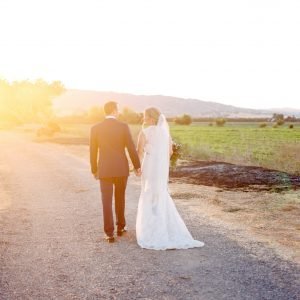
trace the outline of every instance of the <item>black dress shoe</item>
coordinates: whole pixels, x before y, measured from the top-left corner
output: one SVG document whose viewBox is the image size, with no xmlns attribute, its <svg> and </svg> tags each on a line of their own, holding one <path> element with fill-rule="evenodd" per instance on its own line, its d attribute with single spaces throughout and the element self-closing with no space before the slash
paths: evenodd
<svg viewBox="0 0 300 300">
<path fill-rule="evenodd" d="M 125 229 L 121 229 L 117 231 L 117 236 L 121 236 L 128 231 Z"/>
<path fill-rule="evenodd" d="M 109 243 L 114 243 L 115 241 L 115 240 L 114 236 L 105 236 L 105 240 Z"/>
</svg>

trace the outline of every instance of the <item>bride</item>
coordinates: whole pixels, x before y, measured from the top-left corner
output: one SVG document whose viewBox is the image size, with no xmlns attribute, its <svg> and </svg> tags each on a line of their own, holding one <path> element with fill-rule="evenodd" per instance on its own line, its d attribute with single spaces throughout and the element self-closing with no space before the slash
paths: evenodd
<svg viewBox="0 0 300 300">
<path fill-rule="evenodd" d="M 138 151 L 142 164 L 142 178 L 141 176 L 142 187 L 139 200 L 136 227 L 137 242 L 142 248 L 159 250 L 174 249 L 185 249 L 204 246 L 204 243 L 193 239 L 177 210 L 173 201 L 168 192 L 169 167 L 170 155 L 172 155 L 172 142 L 167 121 L 165 117 L 158 109 L 153 107 L 145 110 L 144 115 L 144 123 L 149 126 L 145 129 L 143 128 L 139 135 L 138 142 Z"/>
</svg>

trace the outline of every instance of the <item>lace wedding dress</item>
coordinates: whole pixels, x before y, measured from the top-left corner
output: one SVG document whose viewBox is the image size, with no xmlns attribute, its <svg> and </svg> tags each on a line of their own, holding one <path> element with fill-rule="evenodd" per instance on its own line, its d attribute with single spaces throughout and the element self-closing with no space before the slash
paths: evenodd
<svg viewBox="0 0 300 300">
<path fill-rule="evenodd" d="M 146 142 L 144 150 L 144 158 L 142 164 L 142 175 L 141 179 L 142 185 L 141 194 L 139 200 L 136 227 L 137 242 L 142 248 L 159 250 L 174 249 L 185 249 L 204 246 L 204 243 L 193 239 L 177 210 L 168 190 L 169 168 L 169 145 L 170 137 L 168 124 L 164 115 L 161 115 L 156 126 L 151 126 L 143 130 L 146 138 Z"/>
</svg>

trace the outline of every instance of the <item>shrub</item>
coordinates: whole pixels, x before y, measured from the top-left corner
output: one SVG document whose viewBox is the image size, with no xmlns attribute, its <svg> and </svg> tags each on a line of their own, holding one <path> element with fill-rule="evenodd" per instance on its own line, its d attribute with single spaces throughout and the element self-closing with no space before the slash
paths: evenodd
<svg viewBox="0 0 300 300">
<path fill-rule="evenodd" d="M 221 127 L 225 125 L 226 121 L 224 118 L 217 118 L 215 121 L 217 126 Z"/>
<path fill-rule="evenodd" d="M 258 126 L 261 128 L 264 128 L 268 125 L 266 123 L 262 123 Z"/>
<path fill-rule="evenodd" d="M 48 121 L 47 128 L 50 128 L 48 129 L 52 130 L 53 133 L 61 132 L 61 128 L 56 122 L 50 121 L 49 123 Z"/>
<path fill-rule="evenodd" d="M 209 123 L 208 126 L 212 127 L 213 125 L 213 123 Z"/>
<path fill-rule="evenodd" d="M 294 127 L 293 123 L 292 125 L 291 123 L 289 126 L 290 129 L 293 129 Z"/>
<path fill-rule="evenodd" d="M 50 128 L 46 127 L 42 127 L 38 129 L 36 133 L 37 136 L 40 137 L 45 136 L 47 137 L 51 137 L 55 134 L 54 133 Z"/>
<path fill-rule="evenodd" d="M 190 115 L 184 114 L 184 115 L 180 117 L 176 117 L 174 121 L 176 123 L 174 124 L 181 125 L 190 125 L 192 123 L 192 119 Z"/>
<path fill-rule="evenodd" d="M 280 120 L 277 120 L 276 124 L 279 126 L 283 125 L 284 124 L 284 120 L 282 119 L 278 119 Z"/>
<path fill-rule="evenodd" d="M 176 167 L 178 159 L 182 157 L 182 145 L 178 143 L 173 142 L 172 147 L 173 153 L 170 158 L 171 166 L 172 168 Z"/>
<path fill-rule="evenodd" d="M 278 128 L 278 126 L 277 123 L 273 124 L 272 128 L 273 127 L 274 128 Z"/>
<path fill-rule="evenodd" d="M 51 121 L 45 126 L 41 127 L 37 129 L 36 135 L 39 137 L 46 136 L 46 137 L 50 137 L 54 136 L 55 133 L 61 132 L 61 127 L 55 122 Z"/>
</svg>

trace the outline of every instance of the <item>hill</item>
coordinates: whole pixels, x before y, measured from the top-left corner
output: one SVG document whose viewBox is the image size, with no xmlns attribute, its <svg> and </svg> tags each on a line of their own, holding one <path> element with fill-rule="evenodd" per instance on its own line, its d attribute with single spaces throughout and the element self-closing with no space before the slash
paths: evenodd
<svg viewBox="0 0 300 300">
<path fill-rule="evenodd" d="M 194 117 L 216 117 L 220 116 L 227 117 L 268 117 L 272 115 L 271 110 L 259 110 L 243 108 L 212 102 L 194 99 L 187 99 L 169 96 L 155 95 L 148 96 L 144 95 L 137 95 L 112 92 L 88 91 L 71 89 L 73 90 L 68 90 L 62 95 L 58 97 L 54 100 L 54 108 L 57 113 L 61 115 L 76 113 L 86 110 L 93 106 L 102 106 L 106 101 L 111 100 L 117 101 L 120 105 L 121 109 L 124 107 L 129 107 L 136 111 L 141 112 L 146 108 L 150 106 L 155 106 L 159 108 L 164 112 L 166 116 L 171 117 L 184 114 L 184 113 L 189 114 Z"/>
</svg>

